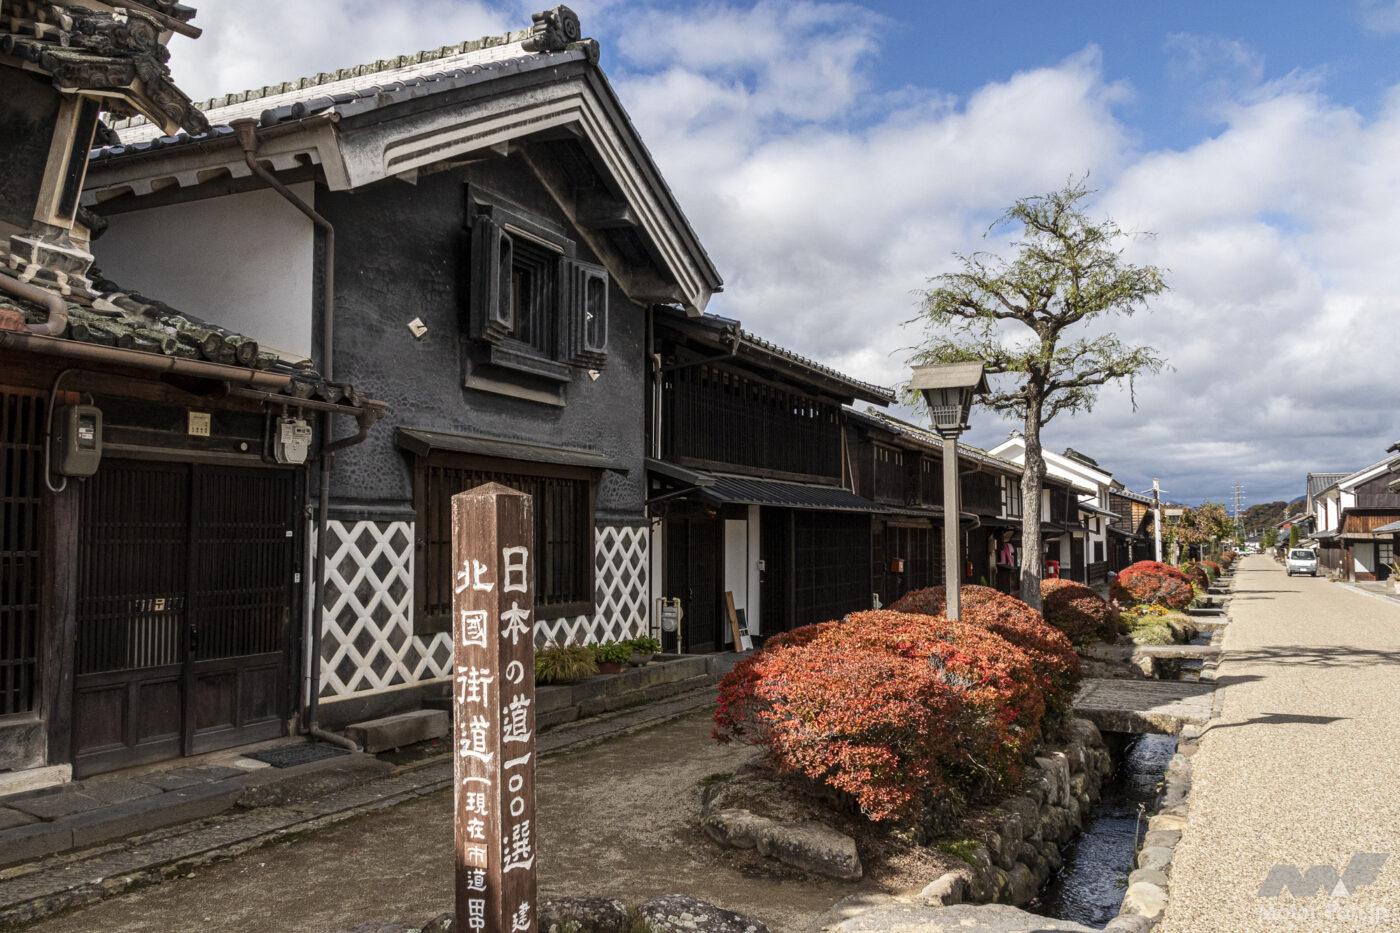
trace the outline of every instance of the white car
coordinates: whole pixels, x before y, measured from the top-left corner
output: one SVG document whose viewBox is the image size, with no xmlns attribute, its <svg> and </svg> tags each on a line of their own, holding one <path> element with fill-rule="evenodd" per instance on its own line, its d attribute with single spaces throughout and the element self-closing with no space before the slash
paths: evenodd
<svg viewBox="0 0 1400 933">
<path fill-rule="evenodd" d="M 1287 575 L 1291 577 L 1296 574 L 1307 574 L 1317 577 L 1318 568 L 1316 551 L 1310 548 L 1294 548 L 1289 550 L 1285 562 Z"/>
</svg>

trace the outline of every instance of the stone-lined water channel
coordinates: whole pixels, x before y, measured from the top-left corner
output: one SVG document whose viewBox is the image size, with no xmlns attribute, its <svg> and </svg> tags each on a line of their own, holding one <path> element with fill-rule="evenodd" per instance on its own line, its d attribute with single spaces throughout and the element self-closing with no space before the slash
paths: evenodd
<svg viewBox="0 0 1400 933">
<path fill-rule="evenodd" d="M 1176 739 L 1165 735 L 1109 736 L 1105 736 L 1114 752 L 1115 769 L 1103 788 L 1102 797 L 1092 810 L 1089 822 L 1065 853 L 1063 866 L 1028 909 L 1041 915 L 1101 928 L 1118 915 L 1129 873 L 1133 870 L 1139 842 L 1156 804 L 1164 772 L 1176 749 Z"/>
</svg>

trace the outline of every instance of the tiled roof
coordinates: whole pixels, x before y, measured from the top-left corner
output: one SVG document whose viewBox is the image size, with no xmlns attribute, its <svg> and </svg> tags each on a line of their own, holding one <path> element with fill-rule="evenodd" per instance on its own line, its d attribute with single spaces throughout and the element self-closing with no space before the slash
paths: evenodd
<svg viewBox="0 0 1400 933">
<path fill-rule="evenodd" d="M 853 378 L 827 365 L 780 346 L 738 326 L 738 333 L 744 343 L 785 360 L 796 365 L 821 374 L 861 390 L 865 393 L 877 396 L 892 404 L 897 395 L 893 389 Z"/>
<path fill-rule="evenodd" d="M 559 13 L 535 14 L 535 25 L 527 29 L 466 41 L 214 97 L 195 104 L 212 126 L 209 133 L 163 137 L 161 130 L 141 116 L 114 122 L 122 144 L 94 149 L 93 158 L 114 157 L 133 152 L 221 135 L 219 129 L 238 119 L 258 119 L 263 126 L 305 117 L 355 102 L 426 86 L 441 90 L 483 72 L 500 71 L 510 65 L 536 59 L 551 59 L 569 43 L 578 44 L 578 19 L 571 14 L 573 35 L 570 40 L 557 31 Z"/>
<path fill-rule="evenodd" d="M 1323 473 L 1307 473 L 1307 497 L 1312 498 L 1351 474 L 1343 472 L 1327 472 Z"/>
<path fill-rule="evenodd" d="M 862 412 L 850 409 L 851 413 L 876 425 L 934 450 L 941 450 L 942 440 L 935 432 L 894 417 L 886 413 L 869 408 Z M 981 448 L 959 441 L 958 444 L 959 456 L 1009 473 L 1020 474 L 1022 470 L 1021 464 L 992 454 Z"/>
<path fill-rule="evenodd" d="M 285 392 L 290 397 L 359 406 L 364 400 L 351 385 L 326 383 L 309 363 L 295 364 L 261 350 L 255 338 L 232 332 L 107 281 L 93 269 L 93 297 L 65 298 L 67 325 L 61 337 L 68 340 L 258 370 L 293 377 Z M 28 324 L 44 323 L 48 316 L 48 309 L 0 292 L 0 311 L 18 312 Z"/>
<path fill-rule="evenodd" d="M 1111 494 L 1121 496 L 1135 502 L 1142 504 L 1151 505 L 1154 500 L 1150 494 L 1136 492 L 1125 487 L 1111 490 Z"/>
<path fill-rule="evenodd" d="M 740 321 L 714 314 L 691 316 L 675 309 L 658 308 L 657 313 L 667 318 L 675 326 L 684 330 L 696 328 L 710 331 L 714 340 L 737 337 L 741 346 L 784 362 L 793 369 L 811 374 L 846 387 L 863 400 L 886 404 L 892 403 L 897 396 L 893 389 L 853 378 L 827 365 L 797 353 L 744 329 Z"/>
</svg>

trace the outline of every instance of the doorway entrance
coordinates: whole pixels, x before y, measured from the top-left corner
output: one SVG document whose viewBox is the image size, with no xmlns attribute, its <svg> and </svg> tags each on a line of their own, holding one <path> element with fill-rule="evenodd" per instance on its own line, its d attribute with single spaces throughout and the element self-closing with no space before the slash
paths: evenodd
<svg viewBox="0 0 1400 933">
<path fill-rule="evenodd" d="M 289 669 L 296 568 L 296 472 L 289 470 L 110 459 L 80 486 L 73 721 L 73 764 L 75 777 L 277 737 L 284 733 L 291 704 Z"/>
</svg>

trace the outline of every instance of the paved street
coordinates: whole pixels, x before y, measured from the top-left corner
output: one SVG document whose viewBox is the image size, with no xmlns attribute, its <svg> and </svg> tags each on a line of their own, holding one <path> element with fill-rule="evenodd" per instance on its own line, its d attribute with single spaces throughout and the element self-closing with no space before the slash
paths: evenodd
<svg viewBox="0 0 1400 933">
<path fill-rule="evenodd" d="M 1173 933 L 1260 930 L 1400 930 L 1400 608 L 1395 603 L 1310 577 L 1288 578 L 1272 559 L 1257 556 L 1246 559 L 1239 571 L 1219 680 L 1226 687 L 1222 714 L 1210 727 L 1195 760 L 1189 823 L 1174 859 L 1166 929 Z M 1389 855 L 1373 882 L 1364 858 L 1353 865 L 1349 896 L 1261 896 L 1261 887 L 1275 864 L 1292 864 L 1317 885 L 1331 889 L 1356 852 Z"/>
</svg>

